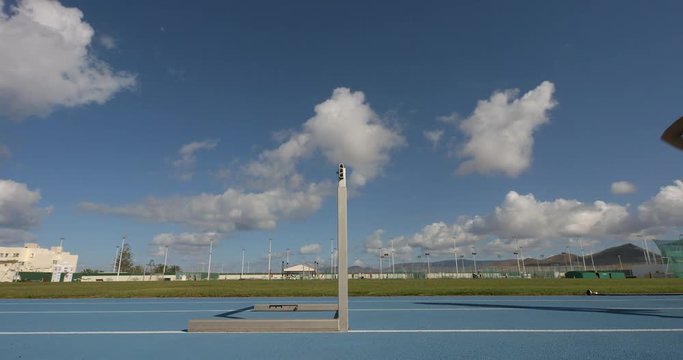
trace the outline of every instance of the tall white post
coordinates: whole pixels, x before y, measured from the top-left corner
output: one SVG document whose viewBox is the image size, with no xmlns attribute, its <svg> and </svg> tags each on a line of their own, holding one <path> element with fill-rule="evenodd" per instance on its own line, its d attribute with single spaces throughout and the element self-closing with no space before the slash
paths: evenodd
<svg viewBox="0 0 683 360">
<path fill-rule="evenodd" d="M 379 248 L 379 272 L 380 280 L 383 276 L 383 266 L 382 262 L 383 258 L 383 253 L 382 255 L 383 249 L 381 248 Z"/>
<path fill-rule="evenodd" d="M 458 274 L 459 272 L 458 265 L 457 248 L 457 240 L 454 236 L 454 245 L 453 252 L 454 250 L 455 268 L 455 273 Z"/>
<path fill-rule="evenodd" d="M 476 255 L 477 255 L 476 251 L 476 247 L 473 246 L 472 249 L 472 253 L 474 265 L 474 272 L 477 273 L 478 273 L 477 265 L 476 260 Z"/>
<path fill-rule="evenodd" d="M 427 252 L 425 254 L 427 258 L 427 265 L 428 275 L 432 274 L 431 273 L 430 264 L 430 252 L 429 248 L 427 248 Z M 429 276 L 428 277 L 429 279 Z"/>
<path fill-rule="evenodd" d="M 580 248 L 582 257 L 584 271 L 587 271 L 586 263 L 585 258 L 585 254 L 582 245 L 582 241 L 583 240 L 579 239 Z"/>
<path fill-rule="evenodd" d="M 165 246 L 165 251 L 164 262 L 162 276 L 166 274 L 165 273 L 167 264 L 168 248 L 168 245 Z"/>
<path fill-rule="evenodd" d="M 119 253 L 119 260 L 117 270 L 117 274 L 116 281 L 119 281 L 119 277 L 121 268 L 122 254 L 124 247 L 124 245 L 126 238 L 125 234 L 122 239 L 121 245 Z"/>
<path fill-rule="evenodd" d="M 245 250 L 246 249 L 242 248 L 242 257 L 241 270 L 241 274 L 240 278 L 241 280 L 244 275 L 244 268 L 245 254 Z"/>
<path fill-rule="evenodd" d="M 523 249 L 524 248 L 520 247 L 520 255 L 521 259 L 522 269 L 524 276 L 526 276 L 525 259 L 525 258 L 523 254 Z"/>
<path fill-rule="evenodd" d="M 458 251 L 454 250 L 455 267 L 455 269 L 456 274 L 460 273 L 459 272 L 458 263 L 458 257 L 457 252 Z"/>
<path fill-rule="evenodd" d="M 391 243 L 391 258 L 392 270 L 392 274 L 395 274 L 395 269 L 394 252 L 394 243 L 392 238 Z"/>
<path fill-rule="evenodd" d="M 271 262 L 272 244 L 272 239 L 269 239 L 268 259 L 268 279 L 270 280 L 272 277 L 271 266 Z"/>
<path fill-rule="evenodd" d="M 338 244 L 338 259 L 337 263 L 338 267 L 338 327 L 339 331 L 347 332 L 349 327 L 348 320 L 348 269 L 347 246 L 347 202 L 346 169 L 343 164 L 339 164 L 338 175 L 338 195 L 337 199 L 338 211 L 338 226 L 337 230 Z"/>
<path fill-rule="evenodd" d="M 209 258 L 208 262 L 207 275 L 207 280 L 210 280 L 211 270 L 212 251 L 213 238 L 211 238 L 210 241 Z"/>
<path fill-rule="evenodd" d="M 651 263 L 649 247 L 648 248 L 647 239 L 645 238 L 643 238 L 644 247 L 646 252 L 646 260 L 647 264 L 649 264 Z"/>
<path fill-rule="evenodd" d="M 119 254 L 120 249 L 119 246 L 116 246 L 115 256 L 114 261 L 112 267 L 112 273 L 116 272 L 117 264 L 117 262 Z"/>
</svg>

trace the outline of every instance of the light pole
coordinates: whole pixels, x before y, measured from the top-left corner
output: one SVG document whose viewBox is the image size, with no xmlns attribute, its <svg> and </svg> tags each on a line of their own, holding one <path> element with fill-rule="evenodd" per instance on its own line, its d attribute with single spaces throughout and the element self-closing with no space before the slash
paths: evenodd
<svg viewBox="0 0 683 360">
<path fill-rule="evenodd" d="M 646 251 L 647 246 L 644 237 L 643 239 L 643 235 L 637 235 L 637 236 L 641 241 L 643 248 L 642 247 L 644 259 L 645 264 L 649 264 L 649 260 L 647 254 L 647 249 Z"/>
<path fill-rule="evenodd" d="M 596 271 L 596 269 L 593 256 L 593 252 L 592 250 L 590 254 L 591 260 L 593 271 Z"/>
<path fill-rule="evenodd" d="M 165 248 L 164 263 L 163 267 L 163 271 L 162 276 L 165 275 L 167 263 L 168 247 L 168 245 L 166 245 Z"/>
<path fill-rule="evenodd" d="M 537 258 L 537 272 L 541 273 L 540 272 L 540 269 L 539 258 Z"/>
<path fill-rule="evenodd" d="M 650 264 L 651 264 L 652 261 L 650 256 L 651 256 L 650 250 L 649 249 L 648 242 L 646 238 L 643 239 L 645 246 L 647 259 L 647 263 Z"/>
<path fill-rule="evenodd" d="M 271 264 L 272 243 L 272 239 L 269 238 L 268 258 L 268 279 L 270 280 L 272 279 Z"/>
<path fill-rule="evenodd" d="M 583 240 L 579 239 L 579 242 L 582 259 L 584 271 L 588 271 L 587 270 L 585 259 L 585 255 L 584 250 L 582 245 L 582 241 Z"/>
<path fill-rule="evenodd" d="M 207 280 L 210 280 L 211 272 L 211 266 L 212 254 L 212 250 L 213 238 L 210 239 L 209 257 L 207 271 Z"/>
<path fill-rule="evenodd" d="M 619 254 L 617 255 L 619 262 L 620 266 L 620 270 L 623 271 L 623 265 L 621 259 L 621 255 Z"/>
<path fill-rule="evenodd" d="M 519 251 L 516 249 L 513 253 L 515 256 L 517 264 L 518 270 L 518 272 L 521 276 L 521 269 L 519 259 Z"/>
<path fill-rule="evenodd" d="M 118 261 L 118 259 L 119 254 L 120 248 L 117 244 L 116 249 L 115 256 L 112 267 L 112 273 L 117 271 L 116 270 Z"/>
<path fill-rule="evenodd" d="M 60 246 L 60 251 L 63 251 L 63 245 L 64 237 L 60 237 L 60 243 L 59 248 Z"/>
<path fill-rule="evenodd" d="M 242 248 L 242 255 L 241 272 L 240 279 L 242 279 L 244 275 L 244 270 L 245 252 L 245 248 Z"/>
<path fill-rule="evenodd" d="M 379 248 L 379 268 L 379 272 L 380 280 L 383 276 L 383 269 L 382 258 L 383 260 L 382 248 Z"/>
<path fill-rule="evenodd" d="M 125 234 L 122 238 L 121 246 L 120 249 L 118 262 L 117 273 L 116 281 L 119 281 L 120 271 L 121 269 L 122 255 L 124 247 L 125 239 L 126 241 L 126 237 Z"/>
<path fill-rule="evenodd" d="M 476 258 L 477 253 L 476 251 L 476 247 L 473 246 L 472 249 L 472 253 L 474 265 L 474 273 L 477 274 L 478 272 Z"/>
<path fill-rule="evenodd" d="M 525 260 L 523 253 L 523 249 L 524 248 L 520 247 L 520 253 L 522 268 L 523 274 L 526 275 Z"/>
<path fill-rule="evenodd" d="M 429 248 L 427 248 L 427 252 L 425 254 L 427 258 L 428 275 L 432 274 L 431 273 L 430 264 L 430 255 Z"/>
<path fill-rule="evenodd" d="M 392 270 L 392 274 L 395 274 L 395 269 L 394 252 L 394 247 L 393 238 L 391 241 L 391 258 Z"/>
<path fill-rule="evenodd" d="M 455 270 L 456 274 L 459 274 L 458 261 L 458 257 L 457 252 L 454 247 L 454 252 L 455 266 Z"/>
</svg>

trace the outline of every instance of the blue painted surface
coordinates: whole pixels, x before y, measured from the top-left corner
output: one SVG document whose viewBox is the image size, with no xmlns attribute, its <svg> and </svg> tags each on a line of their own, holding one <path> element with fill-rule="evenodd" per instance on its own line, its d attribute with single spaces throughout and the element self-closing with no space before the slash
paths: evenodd
<svg viewBox="0 0 683 360">
<path fill-rule="evenodd" d="M 631 358 L 678 359 L 683 352 L 680 345 L 683 340 L 683 297 L 677 296 L 639 297 L 438 297 L 350 298 L 350 333 L 302 334 L 194 334 L 182 332 L 190 319 L 215 318 L 226 313 L 243 318 L 330 317 L 331 313 L 258 313 L 247 311 L 233 312 L 258 303 L 334 302 L 334 299 L 232 299 L 103 299 L 71 300 L 0 300 L 0 349 L 3 359 L 96 359 L 147 358 L 183 359 L 214 358 L 237 359 L 424 359 L 464 358 L 471 359 L 568 359 L 573 358 L 626 359 Z M 82 334 L 66 335 L 8 334 L 8 332 L 41 332 L 145 331 L 178 331 L 173 333 L 149 334 Z M 507 330 L 528 330 L 537 332 L 500 332 Z M 439 330 L 450 332 L 419 332 Z M 600 332 L 571 332 L 589 330 Z"/>
</svg>

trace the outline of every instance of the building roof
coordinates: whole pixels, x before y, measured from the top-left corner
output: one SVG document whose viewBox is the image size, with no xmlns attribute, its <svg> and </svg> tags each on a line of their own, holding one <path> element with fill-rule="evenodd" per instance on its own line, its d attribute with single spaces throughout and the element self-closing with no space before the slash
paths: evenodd
<svg viewBox="0 0 683 360">
<path fill-rule="evenodd" d="M 315 269 L 309 266 L 302 264 L 298 264 L 300 265 L 295 265 L 284 269 L 284 272 L 315 272 Z"/>
</svg>

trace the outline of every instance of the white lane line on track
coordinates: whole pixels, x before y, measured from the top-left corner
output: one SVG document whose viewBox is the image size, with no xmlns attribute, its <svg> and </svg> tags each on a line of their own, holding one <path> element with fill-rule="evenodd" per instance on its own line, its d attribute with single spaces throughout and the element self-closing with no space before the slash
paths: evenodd
<svg viewBox="0 0 683 360">
<path fill-rule="evenodd" d="M 202 312 L 219 313 L 235 311 L 238 309 L 210 309 L 206 310 L 75 310 L 71 311 L 67 310 L 59 311 L 60 310 L 50 311 L 0 311 L 0 314 L 96 314 L 119 313 L 197 313 Z"/>
<path fill-rule="evenodd" d="M 366 330 L 349 330 L 349 333 L 641 333 L 664 332 L 683 332 L 683 328 L 674 328 L 670 329 L 666 328 L 652 328 L 648 329 L 406 329 L 394 330 L 388 329 Z"/>
<path fill-rule="evenodd" d="M 642 329 L 383 329 L 349 330 L 349 333 L 368 334 L 378 333 L 379 334 L 389 334 L 408 333 L 412 334 L 423 333 L 509 333 L 654 333 L 683 332 L 683 328 L 644 328 Z M 188 334 L 187 332 L 178 330 L 162 330 L 138 331 L 135 330 L 131 331 L 30 331 L 0 332 L 0 336 L 56 335 L 154 335 L 159 334 L 163 335 L 174 334 Z"/>
<path fill-rule="evenodd" d="M 162 331 L 37 331 L 15 332 L 0 332 L 0 336 L 7 335 L 75 335 L 133 335 L 156 334 L 185 334 L 185 331 L 174 330 L 168 331 L 160 330 Z"/>
</svg>

